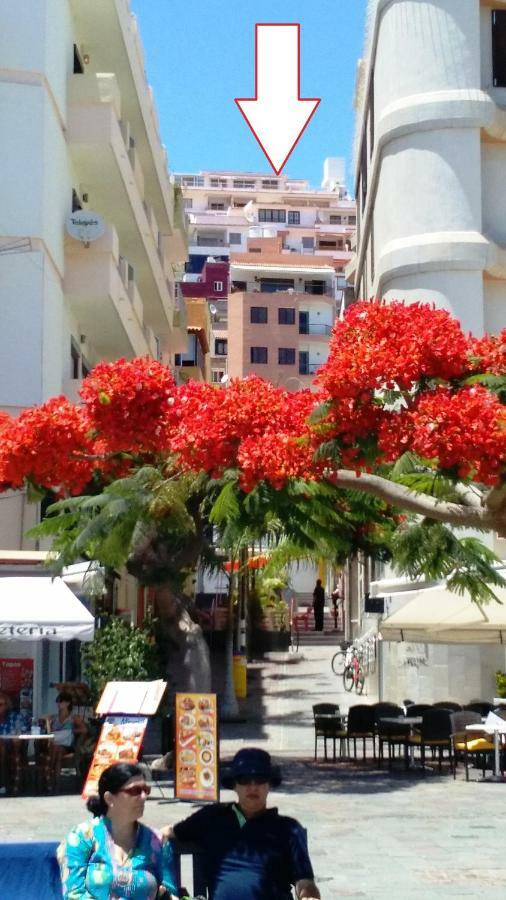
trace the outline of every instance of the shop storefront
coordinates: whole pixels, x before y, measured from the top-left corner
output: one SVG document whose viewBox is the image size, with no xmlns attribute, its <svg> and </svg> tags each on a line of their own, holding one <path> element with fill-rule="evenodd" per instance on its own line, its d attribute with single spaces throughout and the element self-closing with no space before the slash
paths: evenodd
<svg viewBox="0 0 506 900">
<path fill-rule="evenodd" d="M 65 654 L 61 650 L 70 641 L 91 641 L 94 633 L 94 618 L 81 601 L 60 578 L 53 579 L 45 573 L 30 575 L 0 576 L 0 689 L 9 694 L 15 709 L 21 709 L 27 714 L 38 716 L 51 710 L 53 705 L 53 695 L 50 684 L 65 680 Z"/>
</svg>

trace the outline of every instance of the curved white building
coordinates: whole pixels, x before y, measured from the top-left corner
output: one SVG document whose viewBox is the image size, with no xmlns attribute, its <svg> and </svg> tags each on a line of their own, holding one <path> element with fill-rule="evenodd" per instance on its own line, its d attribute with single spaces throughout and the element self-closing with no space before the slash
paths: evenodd
<svg viewBox="0 0 506 900">
<path fill-rule="evenodd" d="M 352 266 L 357 295 L 431 301 L 451 311 L 472 332 L 497 331 L 506 325 L 506 38 L 506 0 L 369 0 L 366 57 L 360 64 L 357 86 L 356 185 L 358 212 L 357 256 Z"/>
</svg>

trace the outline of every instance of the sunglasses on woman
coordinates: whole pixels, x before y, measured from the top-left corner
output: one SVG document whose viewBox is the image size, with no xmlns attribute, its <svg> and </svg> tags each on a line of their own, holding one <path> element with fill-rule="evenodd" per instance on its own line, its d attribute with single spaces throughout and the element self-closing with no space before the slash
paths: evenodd
<svg viewBox="0 0 506 900">
<path fill-rule="evenodd" d="M 120 792 L 128 794 L 129 796 L 136 797 L 140 796 L 144 794 L 148 797 L 151 792 L 151 787 L 146 784 L 137 784 L 139 785 L 134 785 L 120 789 Z"/>
</svg>

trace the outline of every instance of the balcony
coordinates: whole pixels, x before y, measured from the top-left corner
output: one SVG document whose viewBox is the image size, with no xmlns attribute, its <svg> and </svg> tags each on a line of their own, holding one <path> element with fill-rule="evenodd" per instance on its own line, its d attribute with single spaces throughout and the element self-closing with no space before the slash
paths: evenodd
<svg viewBox="0 0 506 900">
<path fill-rule="evenodd" d="M 165 337 L 169 335 L 172 327 L 173 305 L 167 286 L 166 275 L 154 231 L 157 227 L 155 214 L 144 200 L 144 184 L 145 174 L 127 121 L 123 118 L 122 102 L 115 74 L 72 75 L 69 88 L 68 140 L 73 165 L 79 181 L 87 186 L 93 208 L 116 226 L 119 238 L 135 271 L 135 278 L 145 303 L 146 315 L 158 335 Z"/>
<path fill-rule="evenodd" d="M 310 376 L 314 375 L 316 373 L 323 363 L 309 363 L 299 362 L 299 375 L 303 375 Z"/>
<path fill-rule="evenodd" d="M 308 335 L 325 336 L 329 336 L 332 330 L 332 326 L 327 324 L 300 322 L 299 325 L 299 334 Z"/>
<path fill-rule="evenodd" d="M 119 86 L 123 99 L 123 117 L 131 123 L 136 139 L 136 148 L 145 180 L 147 193 L 163 232 L 173 232 L 176 239 L 179 228 L 174 212 L 174 191 L 167 172 L 167 156 L 161 140 L 159 122 L 151 88 L 146 79 L 143 51 L 136 19 L 131 10 L 129 0 L 70 0 L 73 24 L 80 43 L 90 55 L 90 67 L 99 72 L 110 71 L 117 73 Z M 75 77 L 89 81 L 90 72 Z"/>
<path fill-rule="evenodd" d="M 64 292 L 81 332 L 85 334 L 87 341 L 99 357 L 112 360 L 121 356 L 130 357 L 156 354 L 156 343 L 152 332 L 147 332 L 143 319 L 144 305 L 140 294 L 132 278 L 133 270 L 124 259 L 120 258 L 118 236 L 114 227 L 108 226 L 103 236 L 88 247 L 71 238 L 67 238 L 65 248 L 65 267 Z"/>
</svg>

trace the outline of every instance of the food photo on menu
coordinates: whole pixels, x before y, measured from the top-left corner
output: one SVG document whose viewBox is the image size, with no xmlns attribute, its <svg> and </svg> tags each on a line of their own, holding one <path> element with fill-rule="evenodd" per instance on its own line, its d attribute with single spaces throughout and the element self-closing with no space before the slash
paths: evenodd
<svg viewBox="0 0 506 900">
<path fill-rule="evenodd" d="M 215 695 L 178 694 L 176 698 L 176 782 L 175 787 L 176 795 L 181 799 L 189 799 L 213 800 L 217 799 L 217 771 L 218 751 L 216 701 Z"/>
<path fill-rule="evenodd" d="M 123 721 L 121 718 L 107 719 L 102 728 L 100 736 L 92 761 L 83 793 L 83 798 L 97 792 L 99 778 L 103 770 L 115 762 L 134 762 L 138 759 L 148 719 L 142 718 L 133 719 L 129 717 Z"/>
</svg>

